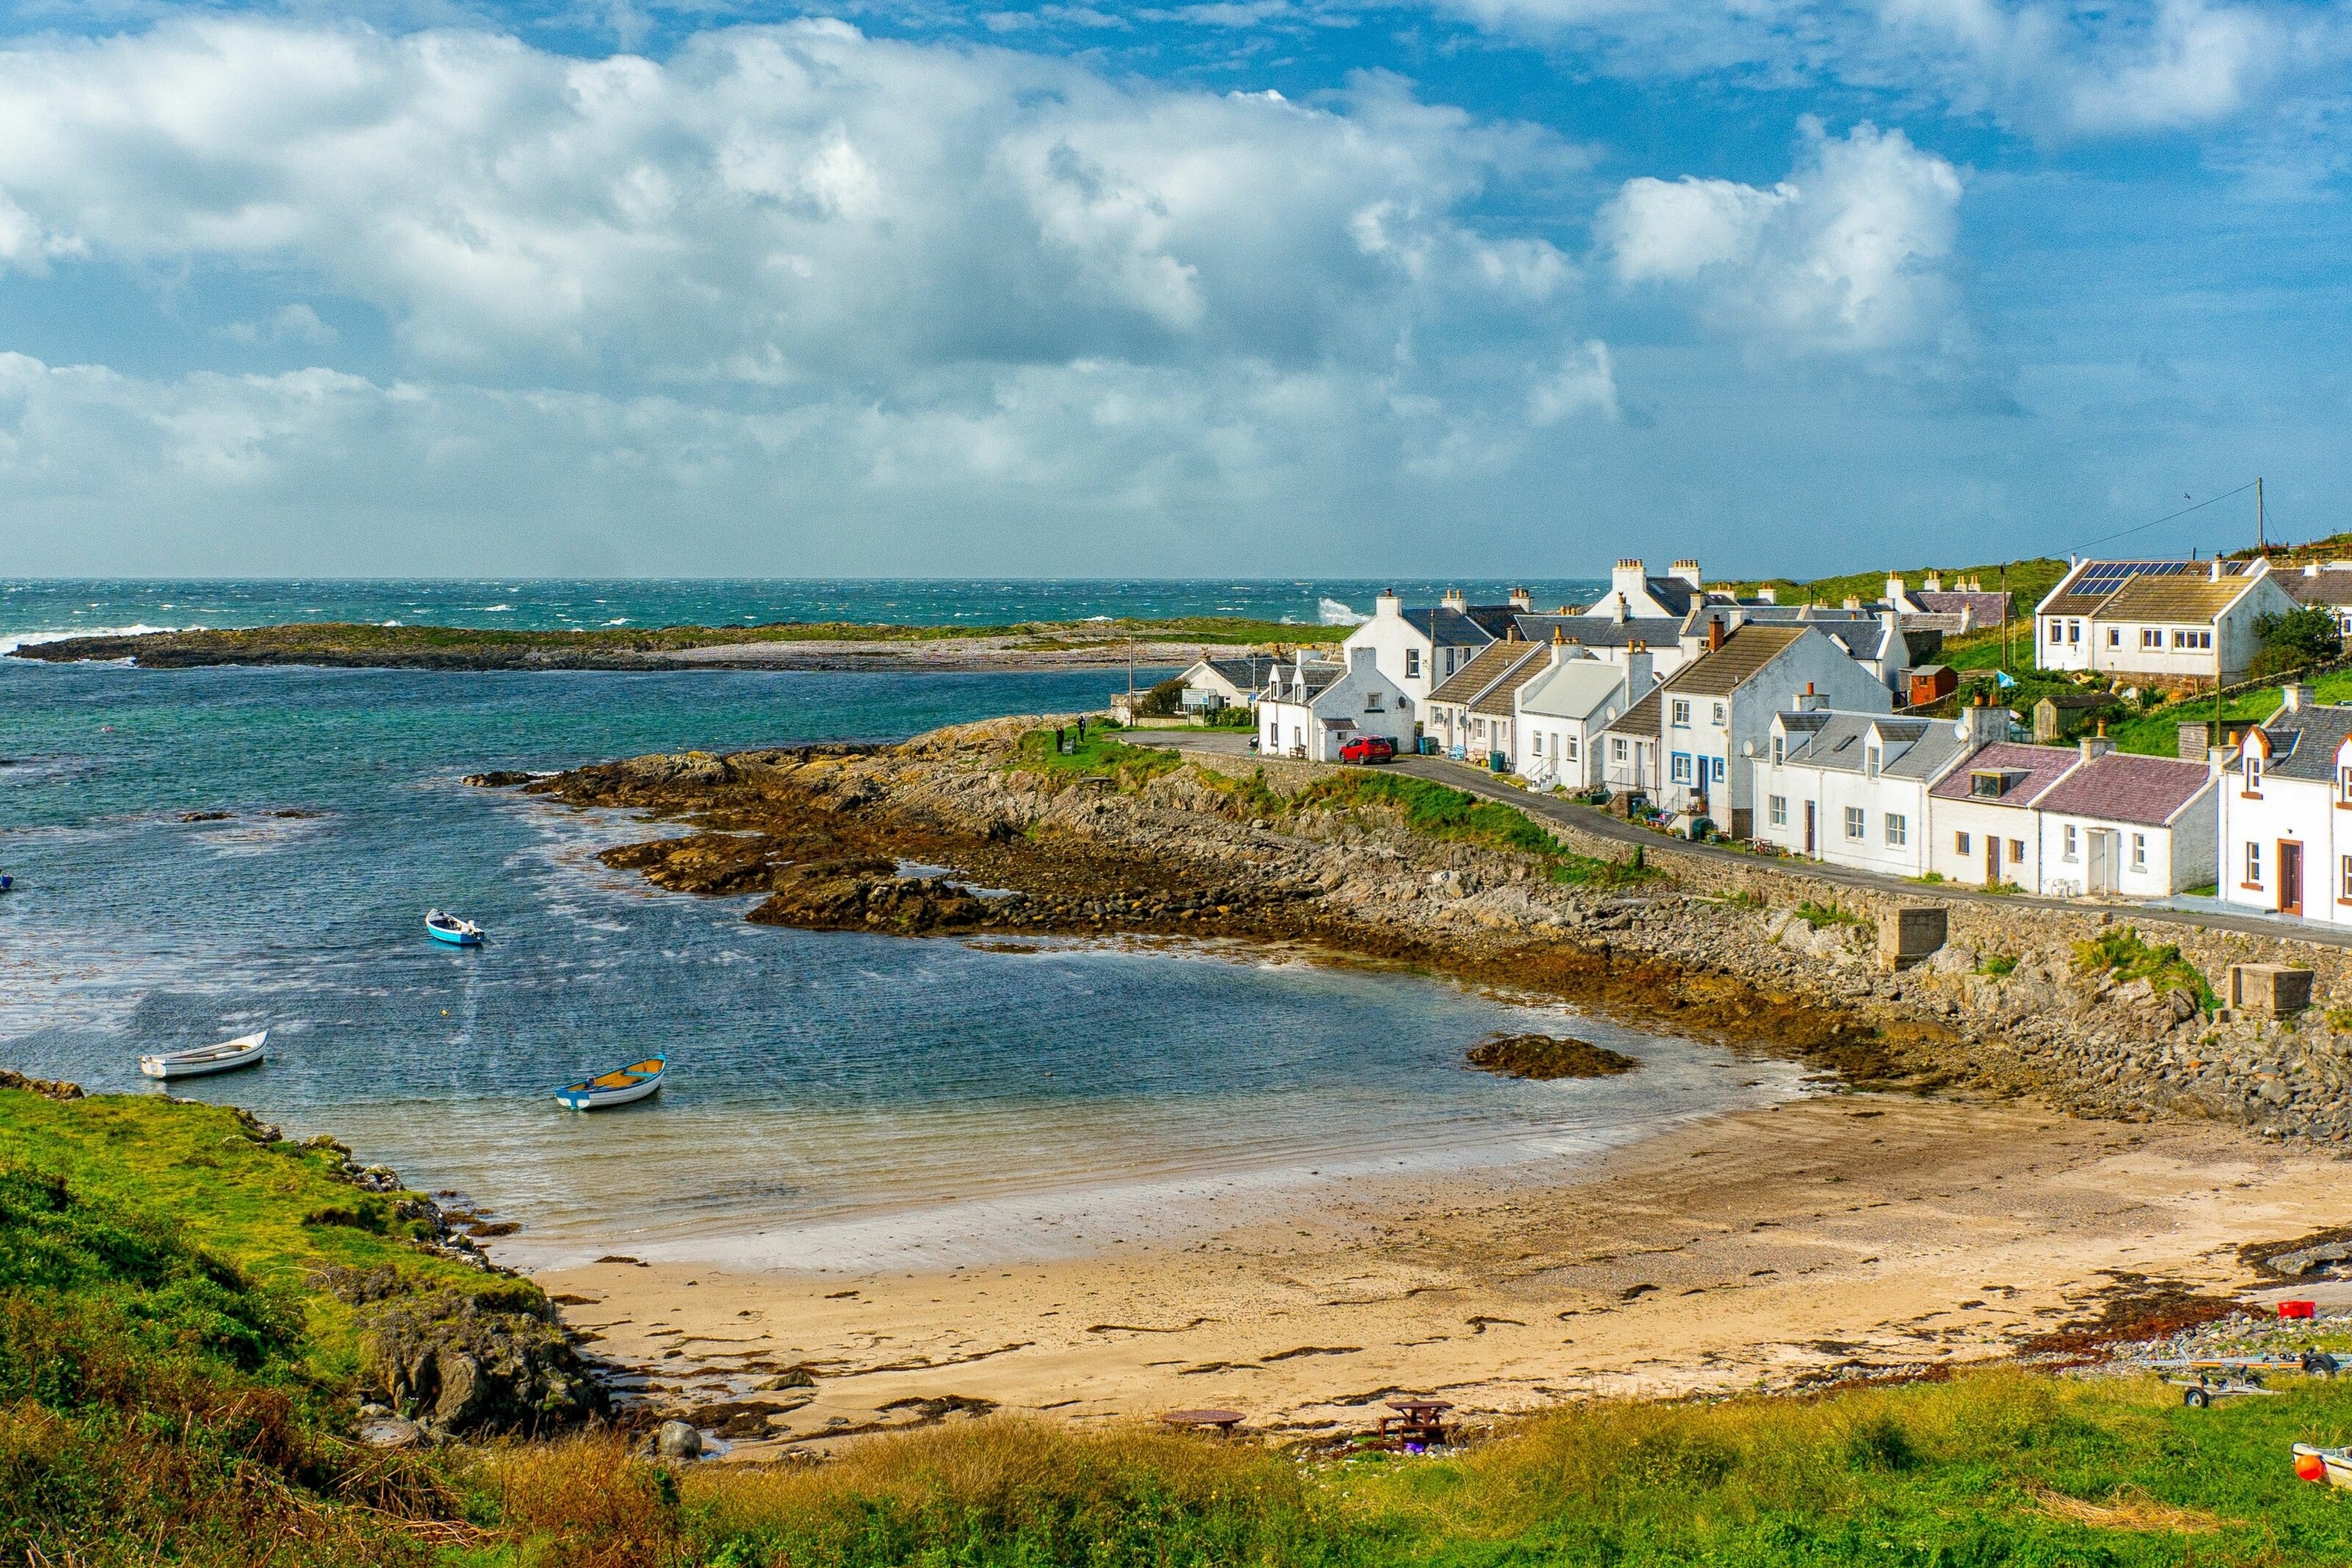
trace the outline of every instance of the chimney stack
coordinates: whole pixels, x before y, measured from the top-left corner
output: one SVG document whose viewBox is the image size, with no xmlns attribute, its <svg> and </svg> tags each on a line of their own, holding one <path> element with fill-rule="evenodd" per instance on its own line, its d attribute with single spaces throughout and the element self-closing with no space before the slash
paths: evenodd
<svg viewBox="0 0 2352 1568">
<path fill-rule="evenodd" d="M 1699 562 L 1695 559 L 1680 559 L 1673 563 L 1670 574 L 1685 583 L 1695 591 L 1703 591 L 1704 586 Z"/>
<path fill-rule="evenodd" d="M 1509 599 L 1514 608 L 1522 613 L 1533 613 L 1533 607 L 1530 590 L 1524 587 L 1515 587 L 1510 591 Z"/>
<path fill-rule="evenodd" d="M 1724 642 L 1724 621 L 1717 616 L 1708 620 L 1707 647 L 1709 652 L 1719 651 Z"/>
<path fill-rule="evenodd" d="M 1402 599 L 1392 587 L 1382 591 L 1375 600 L 1375 618 L 1395 618 L 1402 616 Z"/>
<path fill-rule="evenodd" d="M 2297 683 L 2285 686 L 2284 692 L 2284 705 L 2289 711 L 2301 712 L 2313 706 L 2315 700 L 2315 690 L 2311 685 Z"/>
<path fill-rule="evenodd" d="M 2095 734 L 2082 737 L 2080 741 L 2081 757 L 2087 762 L 2114 751 L 2114 743 L 2105 735 L 2105 721 L 2099 721 Z"/>
</svg>

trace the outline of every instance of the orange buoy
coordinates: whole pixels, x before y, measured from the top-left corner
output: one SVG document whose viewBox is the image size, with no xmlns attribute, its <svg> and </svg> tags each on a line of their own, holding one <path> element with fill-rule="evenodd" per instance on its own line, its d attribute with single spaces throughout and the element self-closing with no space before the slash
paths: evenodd
<svg viewBox="0 0 2352 1568">
<path fill-rule="evenodd" d="M 2316 1482 L 2325 1480 L 2326 1473 L 2326 1462 L 2316 1454 L 2297 1454 L 2294 1459 L 2295 1472 L 2299 1479 L 2306 1481 Z"/>
</svg>

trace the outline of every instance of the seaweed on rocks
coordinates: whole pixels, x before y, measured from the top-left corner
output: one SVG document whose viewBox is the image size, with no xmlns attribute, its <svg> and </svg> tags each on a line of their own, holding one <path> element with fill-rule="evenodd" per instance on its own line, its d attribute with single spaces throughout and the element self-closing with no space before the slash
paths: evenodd
<svg viewBox="0 0 2352 1568">
<path fill-rule="evenodd" d="M 1638 1059 L 1577 1038 L 1533 1033 L 1490 1037 L 1471 1047 L 1465 1056 L 1470 1067 L 1515 1079 L 1543 1080 L 1605 1077 L 1625 1073 L 1640 1066 Z"/>
</svg>

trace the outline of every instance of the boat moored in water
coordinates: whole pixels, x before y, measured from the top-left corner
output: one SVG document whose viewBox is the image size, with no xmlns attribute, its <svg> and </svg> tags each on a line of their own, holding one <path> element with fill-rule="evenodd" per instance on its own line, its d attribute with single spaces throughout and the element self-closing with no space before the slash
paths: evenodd
<svg viewBox="0 0 2352 1568">
<path fill-rule="evenodd" d="M 566 1109 L 584 1111 L 621 1105 L 647 1098 L 659 1090 L 667 1059 L 656 1056 L 584 1080 L 559 1090 L 556 1097 Z"/>
<path fill-rule="evenodd" d="M 424 921 L 429 935 L 436 941 L 457 946 L 478 946 L 483 942 L 484 932 L 476 923 L 435 909 L 427 911 Z"/>
<path fill-rule="evenodd" d="M 218 1044 L 179 1052 L 142 1055 L 140 1069 L 146 1076 L 162 1080 L 206 1076 L 257 1065 L 263 1060 L 268 1030 L 265 1029 Z"/>
</svg>

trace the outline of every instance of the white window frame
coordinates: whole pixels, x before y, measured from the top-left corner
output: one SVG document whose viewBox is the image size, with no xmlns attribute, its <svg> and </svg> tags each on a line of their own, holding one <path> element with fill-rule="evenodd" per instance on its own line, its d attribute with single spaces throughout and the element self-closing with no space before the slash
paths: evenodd
<svg viewBox="0 0 2352 1568">
<path fill-rule="evenodd" d="M 2261 843 L 2256 840 L 2248 840 L 2244 847 L 2244 880 L 2247 885 L 2257 888 L 2261 887 L 2263 881 Z"/>
<path fill-rule="evenodd" d="M 2062 826 L 2062 861 L 2072 864 L 2077 862 L 2079 856 L 2077 826 L 2069 822 Z"/>
<path fill-rule="evenodd" d="M 1768 817 L 1769 825 L 1776 827 L 1786 827 L 1789 823 L 1787 799 L 1784 795 L 1770 795 L 1768 800 Z"/>
<path fill-rule="evenodd" d="M 2259 753 L 2250 749 L 2244 757 L 2244 789 L 2249 794 L 2259 793 L 2262 787 L 2263 761 Z"/>
<path fill-rule="evenodd" d="M 2121 643 L 2120 627 L 2111 626 L 2107 628 L 2108 634 L 2108 646 L 2112 648 L 2120 648 Z"/>
<path fill-rule="evenodd" d="M 1722 726 L 1726 721 L 1726 710 L 1724 702 L 1717 701 L 1712 704 L 1712 722 L 1717 726 Z"/>
<path fill-rule="evenodd" d="M 2148 869 L 2147 848 L 2147 835 L 2136 831 L 2132 836 L 2131 870 L 2145 873 Z"/>
<path fill-rule="evenodd" d="M 1405 677 L 1409 679 L 1420 678 L 1422 658 L 1420 648 L 1407 648 L 1405 652 Z"/>
<path fill-rule="evenodd" d="M 1904 814 L 1883 813 L 1885 843 L 1889 847 L 1907 847 L 1907 818 Z"/>
<path fill-rule="evenodd" d="M 1673 727 L 1688 728 L 1691 722 L 1691 710 L 1689 700 L 1676 699 L 1670 701 L 1670 722 Z"/>
<path fill-rule="evenodd" d="M 1675 752 L 1671 754 L 1670 765 L 1671 782 L 1686 784 L 1695 783 L 1694 771 L 1695 757 L 1690 753 Z"/>
<path fill-rule="evenodd" d="M 1622 737 L 1612 737 L 1612 762 L 1623 763 L 1627 758 L 1627 742 Z"/>
<path fill-rule="evenodd" d="M 2142 650 L 2160 650 L 2163 645 L 2163 634 L 2161 628 L 2143 626 L 2140 629 L 2140 647 Z"/>
<path fill-rule="evenodd" d="M 1846 806 L 1843 812 L 1843 824 L 1847 841 L 1861 842 L 1866 839 L 1867 826 L 1867 813 L 1864 808 L 1857 806 Z"/>
</svg>

